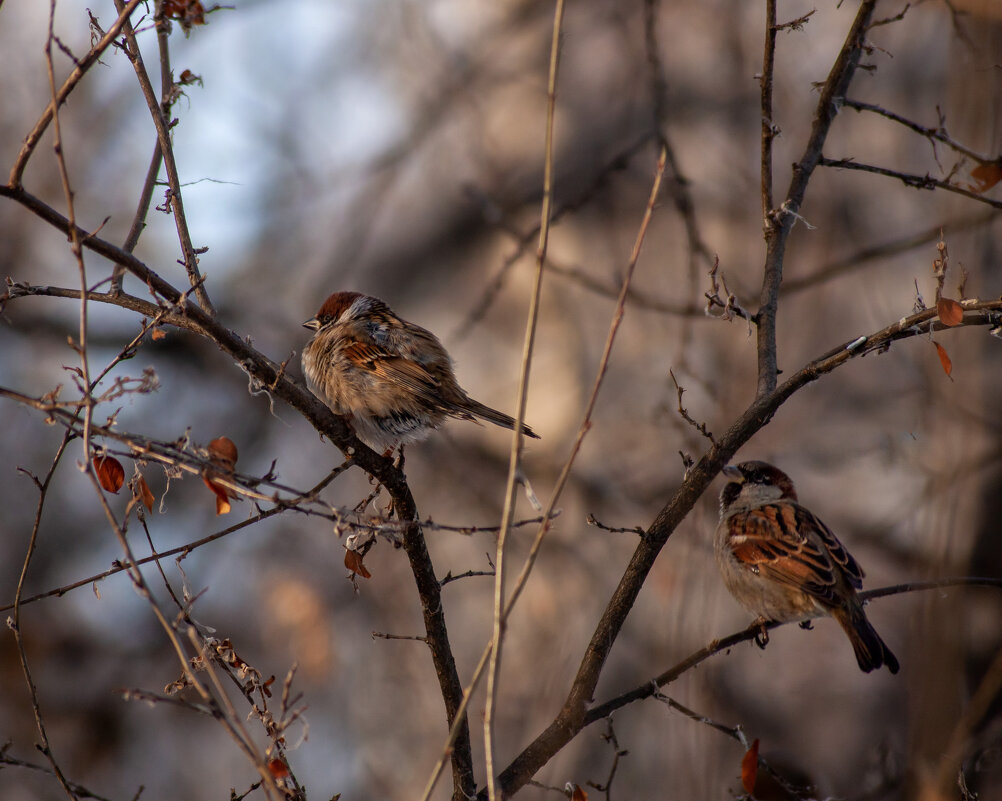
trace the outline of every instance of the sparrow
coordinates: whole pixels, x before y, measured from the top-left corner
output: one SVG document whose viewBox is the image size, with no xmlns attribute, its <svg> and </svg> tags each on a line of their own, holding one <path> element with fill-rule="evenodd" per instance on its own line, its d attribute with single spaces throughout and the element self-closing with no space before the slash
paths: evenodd
<svg viewBox="0 0 1002 801">
<path fill-rule="evenodd" d="M 856 591 L 862 588 L 863 570 L 830 529 L 812 512 L 800 505 L 792 480 L 781 470 L 763 461 L 748 461 L 722 469 L 729 481 L 720 493 L 720 519 L 714 538 L 714 552 L 726 586 L 737 601 L 762 621 L 802 621 L 801 626 L 810 628 L 809 617 L 829 614 L 842 626 L 851 643 L 860 669 L 866 673 L 885 665 L 893 675 L 900 669 L 896 658 L 868 621 Z"/>
<path fill-rule="evenodd" d="M 337 414 L 346 417 L 359 438 L 375 450 L 390 453 L 399 445 L 422 440 L 449 417 L 470 420 L 482 420 L 513 430 L 515 419 L 470 398 L 457 382 L 450 356 L 434 333 L 399 317 L 380 299 L 349 291 L 331 293 L 314 317 L 302 324 L 316 333 L 302 352 L 302 365 L 309 389 Z M 539 436 L 523 423 L 522 433 L 534 439 Z"/>
</svg>

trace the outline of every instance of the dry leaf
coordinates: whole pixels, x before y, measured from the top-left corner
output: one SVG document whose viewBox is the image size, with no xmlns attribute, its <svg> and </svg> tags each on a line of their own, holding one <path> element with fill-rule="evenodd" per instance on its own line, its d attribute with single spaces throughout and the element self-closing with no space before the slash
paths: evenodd
<svg viewBox="0 0 1002 801">
<path fill-rule="evenodd" d="M 344 563 L 346 568 L 355 574 L 367 579 L 372 577 L 364 565 L 362 556 L 356 551 L 346 549 Z"/>
<path fill-rule="evenodd" d="M 753 793 L 757 776 L 758 766 L 759 740 L 756 738 L 743 756 L 741 764 L 741 779 L 744 790 L 749 794 Z"/>
<path fill-rule="evenodd" d="M 139 473 L 138 480 L 138 496 L 149 513 L 152 513 L 155 500 L 155 497 L 149 487 L 143 476 Z"/>
<path fill-rule="evenodd" d="M 933 341 L 933 343 L 936 348 L 943 369 L 947 376 L 951 376 L 952 370 L 952 362 L 945 349 L 937 342 Z"/>
<path fill-rule="evenodd" d="M 968 190 L 978 193 L 983 193 L 997 184 L 1002 178 L 1002 165 L 995 163 L 981 164 L 971 170 L 971 177 L 978 183 L 975 185 L 968 185 Z"/>
<path fill-rule="evenodd" d="M 290 771 L 286 763 L 281 758 L 273 758 L 267 764 L 268 770 L 275 779 L 280 780 L 287 778 L 290 774 Z"/>
<path fill-rule="evenodd" d="M 153 327 L 151 333 L 151 337 L 153 341 L 157 341 L 162 339 L 166 337 L 166 332 L 162 329 L 158 327 Z"/>
<path fill-rule="evenodd" d="M 216 515 L 226 514 L 232 509 L 228 499 L 238 497 L 236 492 L 218 483 L 213 479 L 220 478 L 219 474 L 212 471 L 207 471 L 203 478 L 204 484 L 216 495 Z"/>
<path fill-rule="evenodd" d="M 579 786 L 575 784 L 571 797 L 571 801 L 587 801 L 588 797 L 587 793 Z"/>
<path fill-rule="evenodd" d="M 947 326 L 955 326 L 960 324 L 963 319 L 963 306 L 955 300 L 941 297 L 937 302 L 937 313 L 942 323 Z"/>
<path fill-rule="evenodd" d="M 208 454 L 212 462 L 217 465 L 226 469 L 233 470 L 238 457 L 237 449 L 234 443 L 229 438 L 222 436 L 211 441 L 207 447 Z"/>
<path fill-rule="evenodd" d="M 217 516 L 230 513 L 232 507 L 228 499 L 225 494 L 217 494 L 216 501 L 216 512 Z"/>
<path fill-rule="evenodd" d="M 122 464 L 112 456 L 103 456 L 93 458 L 93 466 L 101 487 L 110 493 L 117 494 L 123 485 L 125 473 Z"/>
<path fill-rule="evenodd" d="M 232 509 L 229 499 L 239 497 L 235 491 L 220 484 L 215 479 L 222 477 L 222 472 L 229 473 L 233 472 L 238 455 L 236 445 L 228 438 L 224 436 L 212 440 L 207 447 L 207 451 L 212 464 L 220 468 L 220 472 L 207 469 L 203 476 L 203 482 L 216 496 L 216 516 L 228 513 Z"/>
<path fill-rule="evenodd" d="M 192 25 L 205 25 L 205 11 L 200 0 L 164 0 L 163 7 L 163 12 L 165 16 L 178 20 L 186 31 Z"/>
</svg>

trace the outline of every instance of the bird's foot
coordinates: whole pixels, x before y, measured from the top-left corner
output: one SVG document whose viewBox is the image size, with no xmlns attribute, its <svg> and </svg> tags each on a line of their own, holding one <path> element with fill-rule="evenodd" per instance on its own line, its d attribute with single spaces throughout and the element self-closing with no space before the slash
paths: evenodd
<svg viewBox="0 0 1002 801">
<path fill-rule="evenodd" d="M 802 621 L 798 624 L 801 629 L 806 630 L 813 630 L 813 623 L 810 619 Z"/>
</svg>

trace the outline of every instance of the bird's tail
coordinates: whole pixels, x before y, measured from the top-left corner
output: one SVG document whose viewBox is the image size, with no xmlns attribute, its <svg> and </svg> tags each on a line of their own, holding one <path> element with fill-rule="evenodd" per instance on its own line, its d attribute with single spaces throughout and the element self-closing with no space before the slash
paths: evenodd
<svg viewBox="0 0 1002 801">
<path fill-rule="evenodd" d="M 875 630 L 866 617 L 862 607 L 858 602 L 848 609 L 833 610 L 832 615 L 844 629 L 851 643 L 859 666 L 866 673 L 885 665 L 893 675 L 899 671 L 899 664 L 897 659 Z"/>
<path fill-rule="evenodd" d="M 514 429 L 515 420 L 510 416 L 485 405 L 471 398 L 467 398 L 459 410 L 459 416 L 478 418 L 510 430 Z M 528 425 L 522 424 L 522 433 L 529 437 L 538 439 L 540 438 Z"/>
</svg>

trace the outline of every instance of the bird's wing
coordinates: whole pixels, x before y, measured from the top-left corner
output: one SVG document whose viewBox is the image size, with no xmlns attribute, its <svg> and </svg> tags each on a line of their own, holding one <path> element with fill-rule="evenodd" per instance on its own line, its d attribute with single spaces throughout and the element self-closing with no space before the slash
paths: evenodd
<svg viewBox="0 0 1002 801">
<path fill-rule="evenodd" d="M 729 520 L 729 545 L 736 560 L 764 577 L 808 593 L 823 602 L 834 603 L 842 580 L 857 588 L 861 587 L 862 572 L 856 562 L 827 526 L 810 511 L 794 503 L 771 503 L 736 515 Z"/>
<path fill-rule="evenodd" d="M 405 388 L 430 406 L 441 407 L 440 390 L 440 381 L 430 372 L 417 362 L 400 356 L 374 343 L 355 341 L 342 349 L 343 355 L 359 368 L 373 373 L 380 378 Z"/>
</svg>

